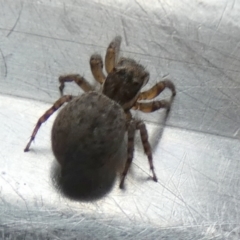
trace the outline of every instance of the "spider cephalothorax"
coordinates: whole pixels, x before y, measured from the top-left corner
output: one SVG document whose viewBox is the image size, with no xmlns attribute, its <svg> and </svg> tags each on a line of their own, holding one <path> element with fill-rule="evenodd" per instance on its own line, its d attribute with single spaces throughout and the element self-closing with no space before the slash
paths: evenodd
<svg viewBox="0 0 240 240">
<path fill-rule="evenodd" d="M 75 171 L 81 177 L 81 181 L 86 181 L 93 189 L 95 184 L 101 182 L 104 177 L 105 172 L 110 169 L 114 173 L 117 171 L 119 163 L 115 158 L 118 158 L 114 154 L 118 152 L 124 141 L 124 135 L 127 131 L 128 138 L 127 157 L 120 184 L 122 189 L 124 180 L 133 159 L 135 131 L 139 129 L 145 154 L 147 155 L 149 163 L 153 176 L 153 180 L 158 181 L 153 166 L 152 154 L 147 132 L 144 122 L 133 118 L 130 112 L 131 109 L 138 110 L 145 112 L 152 112 L 162 108 L 169 109 L 171 101 L 160 100 L 144 102 L 143 100 L 149 100 L 153 99 L 161 93 L 165 88 L 169 88 L 172 92 L 173 97 L 176 94 L 174 85 L 171 81 L 166 79 L 157 83 L 147 91 L 141 92 L 141 90 L 148 82 L 149 78 L 149 74 L 142 65 L 129 58 L 121 58 L 118 60 L 121 39 L 118 35 L 108 46 L 105 61 L 105 67 L 107 74 L 107 78 L 103 72 L 103 62 L 101 56 L 97 54 L 92 55 L 90 59 L 91 70 L 95 80 L 102 84 L 102 88 L 98 93 L 94 91 L 94 87 L 78 74 L 63 75 L 59 77 L 61 98 L 57 100 L 51 108 L 40 118 L 24 151 L 28 151 L 31 143 L 34 139 L 42 123 L 47 120 L 49 116 L 62 106 L 64 103 L 69 102 L 58 115 L 54 123 L 52 130 L 52 148 L 55 156 L 61 165 L 63 177 L 73 175 L 71 171 Z M 74 97 L 70 95 L 63 95 L 63 91 L 65 82 L 74 82 L 80 86 L 86 93 L 78 97 Z"/>
<path fill-rule="evenodd" d="M 121 105 L 125 110 L 129 110 L 133 105 L 136 101 L 142 87 L 148 82 L 149 78 L 149 73 L 144 69 L 142 65 L 136 63 L 133 59 L 121 58 L 119 62 L 108 75 L 103 85 L 103 94 L 104 94 Z"/>
</svg>

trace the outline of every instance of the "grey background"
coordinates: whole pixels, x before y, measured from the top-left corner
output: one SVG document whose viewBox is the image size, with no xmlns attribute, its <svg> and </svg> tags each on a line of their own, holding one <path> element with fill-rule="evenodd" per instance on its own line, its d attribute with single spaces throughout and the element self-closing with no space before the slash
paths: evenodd
<svg viewBox="0 0 240 240">
<path fill-rule="evenodd" d="M 113 1 L 78 1 L 42 0 L 36 1 L 0 0 L 0 150 L 0 239 L 74 239 L 119 239 L 240 239 L 240 163 L 240 114 L 239 43 L 240 39 L 239 22 L 240 3 L 236 1 L 194 1 L 190 0 L 178 1 L 127 1 L 123 0 Z M 88 58 L 96 51 L 104 56 L 108 43 L 117 35 L 122 35 L 121 55 L 136 59 L 150 71 L 151 78 L 146 90 L 166 75 L 176 84 L 177 92 L 168 120 L 164 121 L 164 110 L 150 114 L 136 113 L 136 116 L 146 121 L 154 154 L 154 162 L 159 181 L 155 183 L 149 180 L 150 172 L 138 135 L 134 163 L 126 181 L 126 191 L 121 191 L 118 187 L 118 180 L 111 192 L 99 201 L 91 202 L 73 201 L 63 196 L 55 189 L 52 179 L 54 160 L 50 147 L 50 131 L 54 116 L 42 127 L 29 153 L 24 153 L 23 150 L 37 120 L 42 114 L 59 96 L 57 79 L 59 75 L 69 73 L 81 73 L 93 84 Z M 65 91 L 70 94 L 81 94 L 81 90 L 73 84 L 68 84 Z M 168 90 L 162 94 L 162 98 L 169 98 L 170 94 Z"/>
</svg>

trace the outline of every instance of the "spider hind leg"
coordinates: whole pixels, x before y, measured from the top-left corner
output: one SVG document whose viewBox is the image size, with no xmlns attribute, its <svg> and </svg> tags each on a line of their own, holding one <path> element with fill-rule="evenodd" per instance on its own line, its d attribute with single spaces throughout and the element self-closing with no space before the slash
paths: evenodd
<svg viewBox="0 0 240 240">
<path fill-rule="evenodd" d="M 85 78 L 78 74 L 70 74 L 68 75 L 64 75 L 59 77 L 59 80 L 60 84 L 59 89 L 61 96 L 63 96 L 63 91 L 65 86 L 65 82 L 75 82 L 83 91 L 88 92 L 93 90 L 93 87 L 89 84 Z"/>
<path fill-rule="evenodd" d="M 152 152 L 150 144 L 148 140 L 148 135 L 146 127 L 143 121 L 137 120 L 132 120 L 129 125 L 128 130 L 128 142 L 127 159 L 122 176 L 120 184 L 120 188 L 123 189 L 124 185 L 124 181 L 130 167 L 133 159 L 134 149 L 134 141 L 135 133 L 136 129 L 140 131 L 140 133 L 141 139 L 145 154 L 147 155 L 148 160 L 150 168 L 152 172 L 152 177 L 155 182 L 157 182 L 157 178 L 156 174 L 154 170 L 153 161 Z"/>
<path fill-rule="evenodd" d="M 29 141 L 24 150 L 24 152 L 30 151 L 29 150 L 30 146 L 32 142 L 35 138 L 36 135 L 38 131 L 41 126 L 42 122 L 43 123 L 57 110 L 65 103 L 71 101 L 73 97 L 71 96 L 73 95 L 65 95 L 56 101 L 51 108 L 46 111 L 39 119 L 33 131 Z"/>
<path fill-rule="evenodd" d="M 150 168 L 152 172 L 153 178 L 153 179 L 156 183 L 158 181 L 157 178 L 155 171 L 154 172 L 153 160 L 151 147 L 148 140 L 148 135 L 147 131 L 146 126 L 143 121 L 138 121 L 136 125 L 136 127 L 140 132 L 140 134 L 144 151 L 147 156 Z"/>
</svg>

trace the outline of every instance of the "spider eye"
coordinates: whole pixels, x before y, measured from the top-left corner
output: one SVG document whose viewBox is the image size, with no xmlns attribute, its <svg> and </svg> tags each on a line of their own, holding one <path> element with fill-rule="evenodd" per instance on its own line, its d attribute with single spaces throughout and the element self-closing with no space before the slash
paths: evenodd
<svg viewBox="0 0 240 240">
<path fill-rule="evenodd" d="M 133 81 L 133 84 L 137 86 L 140 84 L 139 81 Z"/>
<path fill-rule="evenodd" d="M 139 88 L 141 84 L 140 83 L 139 81 L 133 81 L 133 83 L 132 81 L 133 87 L 138 88 Z"/>
<path fill-rule="evenodd" d="M 131 80 L 131 73 L 130 75 L 128 71 L 125 70 L 127 69 L 120 69 L 118 72 L 118 76 L 121 77 L 119 78 L 123 80 L 121 81 L 128 82 Z"/>
<path fill-rule="evenodd" d="M 126 70 L 124 69 L 120 69 L 118 72 L 121 77 L 125 77 L 127 74 Z"/>
</svg>

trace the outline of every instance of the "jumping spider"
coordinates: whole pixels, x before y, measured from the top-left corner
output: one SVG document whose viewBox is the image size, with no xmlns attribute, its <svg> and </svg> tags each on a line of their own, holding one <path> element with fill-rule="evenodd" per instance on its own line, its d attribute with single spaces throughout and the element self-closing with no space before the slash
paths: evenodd
<svg viewBox="0 0 240 240">
<path fill-rule="evenodd" d="M 165 101 L 166 100 L 142 102 L 139 100 L 149 100 L 153 99 L 161 93 L 165 88 L 169 88 L 174 96 L 176 93 L 174 84 L 169 80 L 160 81 L 147 91 L 140 92 L 149 80 L 149 74 L 144 67 L 131 58 L 118 58 L 121 40 L 121 37 L 117 36 L 112 40 L 107 49 L 105 60 L 105 67 L 107 74 L 107 78 L 103 72 L 103 62 L 101 56 L 96 54 L 92 55 L 90 59 L 90 64 L 92 73 L 96 81 L 100 83 L 102 87 L 100 92 L 94 92 L 94 88 L 81 76 L 77 74 L 72 74 L 59 77 L 61 98 L 56 101 L 50 109 L 45 112 L 39 119 L 31 136 L 31 138 L 24 151 L 29 151 L 29 148 L 37 133 L 42 123 L 46 121 L 49 117 L 65 103 L 68 102 L 58 115 L 53 125 L 52 132 L 52 147 L 54 155 L 62 167 L 63 174 L 66 169 L 76 168 L 74 164 L 81 165 L 82 173 L 91 170 L 86 178 L 91 181 L 91 174 L 95 176 L 95 171 L 105 165 L 109 165 L 109 156 L 118 150 L 123 141 L 126 130 L 128 135 L 127 158 L 120 182 L 120 188 L 123 188 L 125 178 L 133 159 L 135 130 L 139 130 L 145 154 L 146 153 L 154 181 L 158 181 L 154 169 L 151 148 L 148 139 L 148 134 L 144 122 L 133 118 L 130 112 L 131 109 L 138 110 L 146 113 L 155 111 L 161 108 L 169 109 L 171 102 Z M 65 82 L 74 82 L 80 87 L 87 93 L 77 97 L 70 95 L 63 95 L 63 91 Z M 71 167 L 67 164 L 70 163 Z"/>
</svg>

